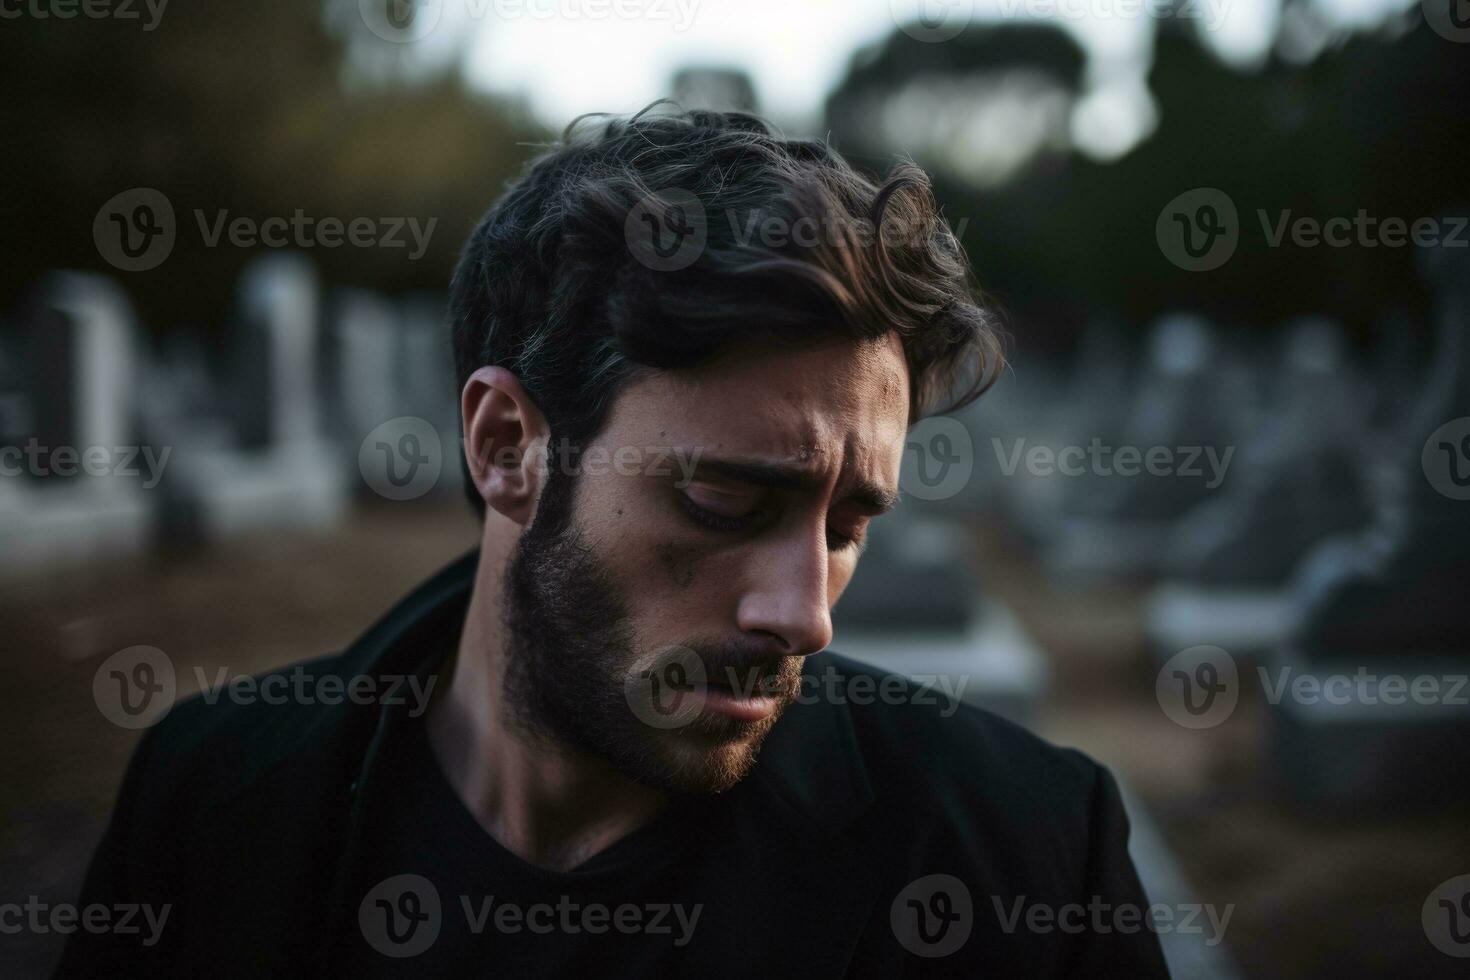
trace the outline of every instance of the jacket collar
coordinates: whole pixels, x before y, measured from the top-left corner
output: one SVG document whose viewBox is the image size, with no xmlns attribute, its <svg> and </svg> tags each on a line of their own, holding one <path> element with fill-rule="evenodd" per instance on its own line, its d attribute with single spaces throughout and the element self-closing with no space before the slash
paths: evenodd
<svg viewBox="0 0 1470 980">
<path fill-rule="evenodd" d="M 713 963 L 742 963 L 756 973 L 794 971 L 813 978 L 844 974 L 880 892 L 877 880 L 854 838 L 842 832 L 873 804 L 874 795 L 847 705 L 820 701 L 791 705 L 769 735 L 754 771 L 726 795 L 732 812 L 731 839 L 713 842 L 747 886 L 734 884 L 708 897 L 706 916 L 727 926 L 705 933 L 700 950 Z M 348 675 L 417 674 L 423 683 L 441 669 L 458 636 L 475 578 L 477 550 L 453 562 L 396 605 L 334 662 L 332 669 Z M 332 870 L 326 914 L 332 928 L 350 929 L 356 918 L 356 902 L 347 890 L 369 807 L 380 789 L 373 780 L 381 749 L 408 712 L 402 706 L 384 706 L 337 728 L 345 764 L 354 768 L 351 809 Z M 806 673 L 831 667 L 829 654 L 807 657 Z M 330 944 L 323 944 L 321 969 L 330 971 Z M 760 935 L 765 941 L 752 945 L 751 936 Z"/>
<path fill-rule="evenodd" d="M 874 798 L 848 707 L 819 700 L 809 704 L 793 704 L 767 737 L 756 768 L 745 781 L 763 789 L 780 812 L 828 832 L 863 813 Z M 346 676 L 416 674 L 422 685 L 439 672 L 452 649 L 473 589 L 479 554 L 475 549 L 451 563 L 399 602 L 345 651 L 334 669 Z M 403 706 L 379 707 L 374 730 L 387 738 L 404 712 Z M 829 654 L 820 654 L 806 659 L 803 672 L 812 675 L 833 665 Z M 372 775 L 373 757 L 364 757 L 355 780 L 363 788 Z"/>
</svg>

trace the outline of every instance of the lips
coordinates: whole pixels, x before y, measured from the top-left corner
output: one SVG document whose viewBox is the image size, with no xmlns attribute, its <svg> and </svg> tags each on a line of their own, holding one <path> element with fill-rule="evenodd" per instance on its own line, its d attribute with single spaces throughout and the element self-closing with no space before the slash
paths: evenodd
<svg viewBox="0 0 1470 980">
<path fill-rule="evenodd" d="M 775 712 L 780 704 L 778 699 L 767 695 L 753 693 L 749 696 L 727 684 L 711 682 L 706 686 L 704 702 L 705 710 L 737 720 L 753 722 L 766 718 Z"/>
</svg>

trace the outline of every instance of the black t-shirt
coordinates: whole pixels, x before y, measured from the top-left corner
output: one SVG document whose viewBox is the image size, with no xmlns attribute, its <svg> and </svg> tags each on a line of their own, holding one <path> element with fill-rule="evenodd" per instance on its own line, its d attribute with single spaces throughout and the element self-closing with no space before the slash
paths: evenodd
<svg viewBox="0 0 1470 980">
<path fill-rule="evenodd" d="M 568 872 L 553 871 L 532 865 L 505 848 L 481 827 L 452 788 L 438 763 L 421 720 L 408 722 L 383 759 L 379 790 L 368 813 L 352 897 L 359 902 L 359 933 L 346 975 L 361 977 L 446 976 L 672 976 L 698 973 L 699 930 L 717 928 L 703 918 L 700 896 L 718 879 L 707 843 L 719 840 L 722 809 L 717 800 L 677 800 L 649 822 Z"/>
</svg>

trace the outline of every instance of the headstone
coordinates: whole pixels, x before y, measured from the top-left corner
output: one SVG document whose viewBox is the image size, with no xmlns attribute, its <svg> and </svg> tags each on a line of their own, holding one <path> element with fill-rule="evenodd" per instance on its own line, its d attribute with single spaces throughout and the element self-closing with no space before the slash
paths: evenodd
<svg viewBox="0 0 1470 980">
<path fill-rule="evenodd" d="M 1324 683 L 1334 678 L 1346 697 L 1284 698 L 1269 711 L 1274 759 L 1283 783 L 1296 797 L 1328 805 L 1409 805 L 1470 796 L 1470 771 L 1462 748 L 1470 739 L 1465 677 L 1470 671 L 1470 607 L 1465 602 L 1465 583 L 1470 580 L 1470 338 L 1470 262 L 1440 247 L 1425 265 L 1436 272 L 1438 337 L 1433 369 L 1418 404 L 1400 429 L 1390 466 L 1397 479 L 1382 482 L 1374 523 L 1353 540 L 1329 540 L 1310 557 L 1297 577 L 1295 596 L 1301 608 L 1300 625 L 1280 651 L 1277 666 Z"/>
<path fill-rule="evenodd" d="M 834 651 L 929 684 L 942 700 L 946 693 L 1022 722 L 1031 721 L 1050 680 L 1043 655 L 1017 619 L 1000 602 L 984 598 L 967 562 L 964 527 L 945 521 L 900 511 L 872 525 L 872 540 L 833 613 Z"/>
<path fill-rule="evenodd" d="M 213 538 L 254 531 L 290 529 L 322 530 L 337 524 L 345 514 L 347 483 L 339 453 L 324 436 L 320 407 L 320 381 L 316 367 L 319 328 L 318 293 L 314 273 L 304 257 L 283 254 L 267 256 L 247 267 L 239 287 L 240 315 L 236 321 L 228 373 L 231 381 L 233 438 L 227 446 L 197 430 L 181 427 L 178 460 L 169 479 L 170 518 L 176 532 L 189 537 Z"/>
<path fill-rule="evenodd" d="M 1236 463 L 1237 478 L 1222 495 L 1205 501 L 1183 517 L 1173 529 L 1164 562 L 1164 580 L 1152 593 L 1145 613 L 1154 650 L 1165 659 L 1179 650 L 1201 644 L 1219 645 L 1239 655 L 1260 653 L 1277 647 L 1294 624 L 1286 582 L 1312 546 L 1331 536 L 1361 529 L 1371 518 L 1364 428 L 1372 393 L 1351 368 L 1341 328 L 1320 318 L 1305 318 L 1287 326 L 1275 382 L 1277 390 L 1266 424 L 1240 446 Z"/>
<path fill-rule="evenodd" d="M 20 433 L 23 473 L 4 476 L 0 497 L 0 546 L 11 572 L 22 572 L 44 565 L 74 564 L 106 556 L 134 553 L 148 546 L 153 526 L 153 512 L 134 423 L 133 396 L 137 384 L 135 350 L 137 329 L 130 304 L 120 288 L 103 276 L 60 272 L 47 278 L 39 291 L 27 328 L 27 386 L 24 419 L 30 430 Z"/>
<path fill-rule="evenodd" d="M 401 412 L 398 385 L 400 321 L 391 303 L 367 290 L 343 290 L 335 299 L 333 313 L 333 387 L 336 409 L 336 430 L 355 467 L 358 445 L 372 430 Z"/>
<path fill-rule="evenodd" d="M 1147 362 L 1118 445 L 1102 447 L 1093 466 L 1104 476 L 1089 482 L 1090 495 L 1077 502 L 1042 555 L 1052 573 L 1069 577 L 1151 576 L 1161 565 L 1173 524 L 1195 506 L 1219 493 L 1229 480 L 1229 465 L 1223 464 L 1223 474 L 1207 463 L 1211 451 L 1220 461 L 1231 447 L 1232 427 L 1226 422 L 1220 399 L 1217 342 L 1210 327 L 1197 316 L 1178 314 L 1162 318 L 1152 331 Z M 1144 467 L 1150 453 L 1166 452 L 1169 465 L 1162 476 Z"/>
<path fill-rule="evenodd" d="M 314 272 L 305 256 L 282 252 L 258 259 L 244 270 L 239 292 L 241 314 L 235 329 L 234 372 L 238 402 L 238 420 L 241 444 L 249 448 L 298 446 L 312 443 L 320 434 L 318 375 L 316 369 L 319 324 L 318 293 Z"/>
</svg>

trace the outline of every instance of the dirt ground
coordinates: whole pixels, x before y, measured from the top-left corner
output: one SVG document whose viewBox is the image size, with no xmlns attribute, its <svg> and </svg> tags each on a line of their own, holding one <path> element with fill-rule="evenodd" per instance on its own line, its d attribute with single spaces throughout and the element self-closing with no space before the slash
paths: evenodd
<svg viewBox="0 0 1470 980">
<path fill-rule="evenodd" d="M 1226 725 L 1192 733 L 1174 726 L 1153 702 L 1153 669 L 1144 649 L 1137 590 L 1125 586 L 1062 593 L 1048 585 L 1014 542 L 992 528 L 977 528 L 976 551 L 986 588 L 1010 603 L 1052 657 L 1055 681 L 1038 726 L 1052 740 L 1081 747 L 1116 770 L 1139 793 L 1160 823 L 1199 901 L 1237 906 L 1225 941 L 1246 977 L 1298 979 L 1470 977 L 1470 966 L 1433 950 L 1419 926 L 1420 906 L 1434 886 L 1452 875 L 1470 872 L 1470 813 L 1462 811 L 1383 817 L 1298 812 L 1265 788 L 1260 712 L 1243 705 Z M 0 589 L 0 619 L 9 709 L 0 724 L 0 784 L 5 788 L 0 838 L 0 901 L 72 901 L 137 735 L 107 722 L 92 700 L 92 676 L 101 657 L 137 643 L 162 648 L 177 665 L 181 698 L 192 689 L 193 666 L 249 673 L 341 648 L 414 584 L 473 544 L 478 528 L 461 504 L 430 508 L 371 506 L 330 534 L 244 539 L 207 551 L 173 553 L 7 582 Z M 61 936 L 0 935 L 0 959 L 6 976 L 46 976 L 55 960 Z"/>
</svg>

